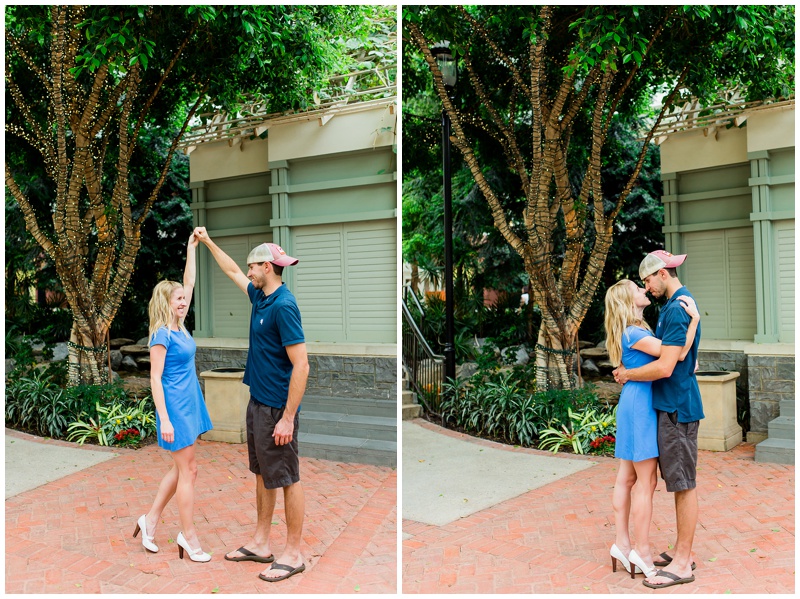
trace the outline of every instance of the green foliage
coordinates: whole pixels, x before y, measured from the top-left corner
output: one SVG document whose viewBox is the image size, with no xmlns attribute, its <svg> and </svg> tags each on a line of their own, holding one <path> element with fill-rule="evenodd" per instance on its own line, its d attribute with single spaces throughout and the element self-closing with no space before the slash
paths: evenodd
<svg viewBox="0 0 800 599">
<path fill-rule="evenodd" d="M 475 343 L 476 338 L 487 338 L 488 347 L 504 348 L 521 346 L 529 339 L 526 331 L 528 326 L 526 313 L 519 309 L 519 295 L 501 294 L 497 303 L 486 307 L 482 292 L 468 297 L 457 297 L 454 309 L 454 318 L 456 359 L 458 363 L 476 360 L 490 361 L 488 349 L 481 352 Z M 409 304 L 409 308 L 423 335 L 435 353 L 442 354 L 445 337 L 445 301 L 439 294 L 429 294 L 419 298 L 424 311 L 424 319 L 412 300 Z"/>
<path fill-rule="evenodd" d="M 444 385 L 443 399 L 440 406 L 442 421 L 445 425 L 479 436 L 495 439 L 506 443 L 555 451 L 571 447 L 575 453 L 586 453 L 595 439 L 615 433 L 616 424 L 615 411 L 602 407 L 594 389 L 590 386 L 575 391 L 551 390 L 544 392 L 531 391 L 535 387 L 530 380 L 524 381 L 519 378 L 519 372 L 505 370 L 488 374 L 481 370 L 468 380 L 452 381 Z"/>
<path fill-rule="evenodd" d="M 37 358 L 34 351 L 34 344 L 43 343 L 41 353 L 44 360 L 51 360 L 53 351 L 52 340 L 49 336 L 50 330 L 48 326 L 43 327 L 39 334 L 29 335 L 20 334 L 18 325 L 6 321 L 5 352 L 6 357 L 13 360 L 13 368 L 6 372 L 6 383 L 13 383 L 36 372 L 39 376 L 50 381 L 53 385 L 61 386 L 65 384 L 67 376 L 67 366 L 65 361 L 54 362 L 50 361 L 43 366 L 37 366 Z"/>
<path fill-rule="evenodd" d="M 95 402 L 94 410 L 83 411 L 77 419 L 68 426 L 69 434 L 67 439 L 82 444 L 89 440 L 101 445 L 115 445 L 121 443 L 127 446 L 133 445 L 134 441 L 130 435 L 119 433 L 125 433 L 131 429 L 136 429 L 139 433 L 139 442 L 155 432 L 156 428 L 155 414 L 152 408 L 152 403 L 147 397 L 134 404 L 126 399 L 117 398 L 109 402 L 106 398 L 106 405 L 101 405 L 99 401 Z"/>
<path fill-rule="evenodd" d="M 63 435 L 67 427 L 70 404 L 68 398 L 63 389 L 53 384 L 46 373 L 33 371 L 30 376 L 11 381 L 7 384 L 6 391 L 5 416 L 7 424 L 19 427 L 44 436 L 57 438 Z"/>
<path fill-rule="evenodd" d="M 556 419 L 549 427 L 541 431 L 539 449 L 550 450 L 555 453 L 563 449 L 571 449 L 573 453 L 580 454 L 589 453 L 592 449 L 592 443 L 596 440 L 608 436 L 616 436 L 616 407 L 610 411 L 601 411 L 593 408 L 573 411 L 571 407 L 567 409 L 567 416 L 566 423 Z M 600 451 L 606 451 L 606 447 L 602 447 Z"/>
<path fill-rule="evenodd" d="M 5 373 L 13 379 L 20 378 L 21 375 L 29 371 L 36 363 L 30 338 L 20 333 L 18 326 L 12 323 L 6 321 L 5 342 L 5 357 L 14 360 L 15 366 L 11 373 Z"/>
<path fill-rule="evenodd" d="M 442 403 L 440 408 L 443 423 L 475 435 L 498 439 L 506 443 L 530 446 L 535 442 L 542 421 L 539 414 L 543 406 L 533 395 L 518 387 L 510 376 L 506 375 L 493 382 L 479 383 L 476 376 L 468 381 L 445 384 Z"/>
<path fill-rule="evenodd" d="M 89 416 L 84 412 L 79 419 L 69 425 L 69 434 L 66 440 L 76 442 L 82 445 L 88 441 L 93 442 L 98 445 L 105 446 L 109 445 L 109 441 L 101 420 L 97 415 L 93 416 Z"/>
<path fill-rule="evenodd" d="M 521 284 L 518 278 L 527 274 L 550 324 L 547 334 L 567 345 L 575 344 L 575 334 L 596 341 L 600 322 L 597 304 L 589 317 L 584 309 L 597 297 L 602 298 L 609 277 L 618 275 L 649 249 L 662 245 L 656 148 L 642 148 L 642 140 L 655 124 L 651 107 L 658 98 L 671 110 L 693 97 L 709 107 L 736 88 L 748 101 L 790 97 L 794 95 L 794 6 L 766 6 L 484 5 L 425 5 L 404 7 L 403 85 L 404 181 L 414 183 L 404 195 L 404 261 L 436 266 L 441 224 L 438 195 L 442 179 L 439 112 L 445 106 L 453 123 L 453 147 L 465 156 L 475 185 L 465 193 L 455 191 L 463 172 L 454 161 L 454 213 L 473 195 L 485 196 L 484 207 L 463 211 L 470 228 L 455 218 L 469 247 L 454 250 L 455 261 L 464 263 L 461 286 L 507 290 Z M 460 74 L 446 101 L 442 85 L 435 86 L 424 52 L 439 40 L 449 40 Z M 607 264 L 609 242 L 630 239 L 630 244 Z M 495 251 L 489 254 L 493 234 L 498 241 Z M 640 184 L 640 164 L 647 172 Z M 557 384 L 569 385 L 569 375 Z"/>
<path fill-rule="evenodd" d="M 120 442 L 127 446 L 136 445 L 156 431 L 155 416 L 150 395 L 140 399 L 130 399 L 121 385 L 113 384 L 100 386 L 86 384 L 64 389 L 65 372 L 58 373 L 52 369 L 34 369 L 23 374 L 7 378 L 6 391 L 5 414 L 6 425 L 36 434 L 53 438 L 64 438 L 81 443 L 92 441 L 101 445 L 114 445 Z M 137 440 L 128 436 L 115 437 L 119 433 L 133 428 L 139 432 Z"/>
</svg>

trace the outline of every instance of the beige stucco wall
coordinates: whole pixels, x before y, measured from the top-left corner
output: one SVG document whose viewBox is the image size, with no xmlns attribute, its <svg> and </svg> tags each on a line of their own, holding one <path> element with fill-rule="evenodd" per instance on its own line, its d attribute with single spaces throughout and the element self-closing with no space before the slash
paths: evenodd
<svg viewBox="0 0 800 599">
<path fill-rule="evenodd" d="M 328 119 L 313 115 L 289 122 L 278 121 L 271 124 L 267 138 L 252 140 L 233 139 L 230 145 L 228 140 L 201 144 L 190 153 L 190 181 L 207 181 L 223 178 L 229 178 L 269 171 L 269 161 L 290 160 L 389 146 L 395 144 L 396 108 L 386 105 L 352 112 L 335 114 Z"/>
<path fill-rule="evenodd" d="M 712 133 L 705 137 L 702 129 L 683 132 L 671 135 L 660 145 L 661 155 L 661 169 L 662 173 L 682 172 L 747 162 L 747 134 L 744 129 L 732 128 L 727 130 L 722 127 L 717 130 L 716 139 Z"/>
<path fill-rule="evenodd" d="M 746 129 L 748 130 L 747 147 L 749 152 L 791 147 L 795 147 L 795 117 L 794 108 L 786 108 L 758 111 L 749 116 Z"/>
<path fill-rule="evenodd" d="M 396 117 L 387 105 L 370 110 L 336 115 L 322 125 L 320 119 L 304 122 L 296 122 L 272 127 L 269 132 L 271 160 L 293 160 L 304 157 L 343 153 L 376 147 L 391 146 L 394 142 L 394 132 Z"/>
<path fill-rule="evenodd" d="M 229 146 L 228 141 L 222 141 L 202 144 L 194 149 L 190 154 L 190 182 L 201 181 L 210 181 L 222 178 L 230 178 L 269 171 L 269 139 L 257 139 L 255 140 L 234 140 L 234 145 Z"/>
<path fill-rule="evenodd" d="M 661 154 L 661 169 L 663 173 L 682 172 L 748 162 L 748 152 L 791 147 L 795 146 L 794 137 L 794 108 L 781 107 L 754 111 L 749 114 L 746 126 L 739 128 L 733 127 L 729 129 L 721 127 L 716 130 L 716 135 L 709 130 L 708 135 L 704 135 L 703 129 L 694 130 L 673 134 L 660 146 Z"/>
</svg>

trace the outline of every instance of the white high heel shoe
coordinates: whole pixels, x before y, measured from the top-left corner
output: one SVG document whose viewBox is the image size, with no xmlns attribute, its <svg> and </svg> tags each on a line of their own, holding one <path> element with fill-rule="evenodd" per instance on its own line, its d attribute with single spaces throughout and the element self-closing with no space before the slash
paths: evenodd
<svg viewBox="0 0 800 599">
<path fill-rule="evenodd" d="M 181 532 L 180 531 L 176 541 L 179 548 L 179 556 L 182 560 L 184 556 L 184 550 L 187 552 L 191 560 L 197 562 L 207 562 L 211 560 L 211 555 L 203 552 L 201 548 L 196 549 L 192 549 Z"/>
<path fill-rule="evenodd" d="M 146 523 L 146 515 L 142 515 L 138 520 L 133 535 L 134 539 L 141 530 L 142 534 L 142 544 L 147 550 L 155 553 L 159 550 L 158 546 L 153 543 L 154 536 L 149 536 L 147 532 Z"/>
<path fill-rule="evenodd" d="M 644 563 L 641 557 L 637 554 L 635 550 L 631 550 L 631 551 L 628 557 L 630 562 L 639 568 L 644 573 L 647 578 L 654 576 L 657 570 L 655 567 L 651 568 Z M 632 573 L 632 579 L 634 576 Z"/>
<path fill-rule="evenodd" d="M 624 555 L 620 549 L 614 544 L 611 548 L 610 553 L 612 560 L 612 570 L 616 573 L 617 565 L 617 559 L 621 562 L 626 571 L 631 572 L 631 566 L 628 557 Z M 635 573 L 642 573 L 637 567 Z"/>
</svg>

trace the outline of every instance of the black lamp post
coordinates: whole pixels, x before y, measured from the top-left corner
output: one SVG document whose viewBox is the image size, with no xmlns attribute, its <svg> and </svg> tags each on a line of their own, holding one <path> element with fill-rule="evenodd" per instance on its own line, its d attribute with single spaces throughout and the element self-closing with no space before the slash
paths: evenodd
<svg viewBox="0 0 800 599">
<path fill-rule="evenodd" d="M 443 109 L 442 116 L 443 189 L 444 211 L 445 295 L 445 340 L 443 352 L 445 359 L 445 379 L 455 379 L 454 310 L 453 270 L 452 217 L 451 184 L 450 157 L 450 120 L 447 112 Z M 457 72 L 456 63 L 449 49 L 449 41 L 441 41 L 430 49 L 442 74 L 443 82 L 448 95 L 453 91 L 457 80 Z"/>
</svg>

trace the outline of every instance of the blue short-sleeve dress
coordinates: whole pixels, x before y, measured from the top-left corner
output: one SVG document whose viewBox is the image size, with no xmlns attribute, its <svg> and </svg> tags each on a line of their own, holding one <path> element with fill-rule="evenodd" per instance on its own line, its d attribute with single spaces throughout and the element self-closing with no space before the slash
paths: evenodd
<svg viewBox="0 0 800 599">
<path fill-rule="evenodd" d="M 651 458 L 658 457 L 657 432 L 657 416 L 652 404 L 652 382 L 629 381 L 623 385 L 617 409 L 617 433 L 615 447 L 615 457 L 636 462 Z M 622 342 L 622 363 L 628 369 L 637 368 L 653 361 L 655 357 L 632 348 L 638 341 L 652 333 L 642 327 L 628 326 L 624 332 Z"/>
<path fill-rule="evenodd" d="M 213 428 L 196 373 L 195 364 L 196 345 L 192 337 L 181 331 L 175 331 L 163 326 L 153 334 L 149 345 L 163 345 L 167 349 L 162 377 L 162 382 L 167 412 L 174 429 L 174 440 L 171 444 L 162 440 L 161 433 L 161 422 L 157 413 L 156 417 L 158 446 L 174 452 L 194 444 L 198 436 Z"/>
</svg>

